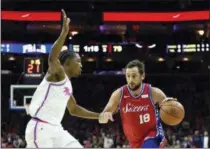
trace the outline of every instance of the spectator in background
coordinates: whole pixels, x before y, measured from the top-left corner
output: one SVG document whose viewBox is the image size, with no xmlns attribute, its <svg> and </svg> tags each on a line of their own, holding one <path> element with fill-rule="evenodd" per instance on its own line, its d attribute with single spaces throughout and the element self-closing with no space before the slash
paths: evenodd
<svg viewBox="0 0 210 149">
<path fill-rule="evenodd" d="M 117 145 L 116 148 L 121 148 L 121 146 L 119 145 Z"/>
<path fill-rule="evenodd" d="M 91 148 L 92 147 L 91 140 L 89 137 L 88 139 L 83 141 L 83 144 L 85 148 Z"/>
<path fill-rule="evenodd" d="M 171 146 L 174 147 L 176 146 L 176 136 L 174 135 L 173 134 L 171 142 Z"/>
<path fill-rule="evenodd" d="M 192 148 L 193 146 L 193 138 L 190 134 L 188 137 L 188 143 L 187 148 Z"/>
<path fill-rule="evenodd" d="M 181 144 L 180 140 L 177 140 L 176 143 L 175 148 L 181 148 Z"/>
<path fill-rule="evenodd" d="M 204 135 L 202 140 L 203 144 L 203 146 L 201 147 L 205 148 L 209 148 L 210 146 L 210 142 L 209 138 L 208 131 L 204 131 Z"/>
<path fill-rule="evenodd" d="M 14 139 L 13 144 L 16 148 L 23 148 L 25 145 L 24 141 L 17 135 L 13 137 L 16 139 Z"/>
<path fill-rule="evenodd" d="M 110 137 L 109 133 L 108 135 L 104 136 L 104 148 L 109 148 L 113 147 L 114 143 L 114 140 Z"/>
<path fill-rule="evenodd" d="M 189 135 L 189 130 L 190 126 L 189 122 L 185 121 L 182 123 L 182 126 L 179 130 L 179 135 L 180 137 L 184 137 Z"/>
<path fill-rule="evenodd" d="M 102 136 L 99 136 L 98 141 L 98 147 L 103 148 L 103 145 L 104 141 Z"/>
<path fill-rule="evenodd" d="M 1 138 L 1 148 L 6 148 L 7 144 L 5 139 L 2 137 Z"/>
<path fill-rule="evenodd" d="M 5 147 L 8 148 L 15 148 L 15 146 L 11 143 L 13 142 L 8 142 L 7 146 Z"/>
<path fill-rule="evenodd" d="M 98 144 L 98 140 L 96 136 L 94 134 L 92 137 L 92 146 L 97 146 Z"/>
<path fill-rule="evenodd" d="M 123 144 L 122 148 L 128 148 L 131 147 L 127 144 Z"/>
<path fill-rule="evenodd" d="M 187 148 L 188 146 L 188 138 L 186 137 L 185 136 L 181 146 L 183 148 Z"/>
<path fill-rule="evenodd" d="M 8 133 L 7 137 L 7 141 L 8 143 L 12 143 L 12 137 L 11 133 Z"/>
<path fill-rule="evenodd" d="M 202 146 L 201 143 L 202 145 L 201 137 L 198 130 L 196 130 L 194 134 L 193 141 L 193 143 L 194 147 L 199 148 L 203 147 Z"/>
</svg>

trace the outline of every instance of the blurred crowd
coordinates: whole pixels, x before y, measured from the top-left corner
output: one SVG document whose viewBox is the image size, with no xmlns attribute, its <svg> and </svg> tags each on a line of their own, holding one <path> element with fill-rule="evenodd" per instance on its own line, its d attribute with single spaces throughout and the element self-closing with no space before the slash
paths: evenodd
<svg viewBox="0 0 210 149">
<path fill-rule="evenodd" d="M 27 145 L 26 144 L 24 136 L 21 136 L 20 133 L 20 129 L 19 131 L 18 126 L 14 121 L 13 125 L 12 123 L 8 123 L 2 122 L 1 127 L 2 128 L 1 135 L 1 148 L 23 148 Z"/>
<path fill-rule="evenodd" d="M 175 97 L 185 106 L 185 118 L 183 123 L 175 127 L 164 126 L 165 134 L 168 142 L 166 147 L 176 147 L 180 148 L 203 147 L 205 148 L 210 147 L 209 143 L 210 141 L 209 135 L 210 131 L 210 102 L 209 98 L 210 90 L 210 79 L 208 75 L 204 76 L 198 75 L 170 75 L 166 76 L 162 75 L 148 76 L 144 82 L 149 82 L 154 86 L 158 87 L 164 91 L 167 95 Z M 96 121 L 77 118 L 70 116 L 67 111 L 62 122 L 65 129 L 66 129 L 87 148 L 103 147 L 108 148 L 114 147 L 117 148 L 125 148 L 129 147 L 128 142 L 125 137 L 122 130 L 119 113 L 114 116 L 115 122 L 105 125 L 101 125 Z M 90 110 L 97 112 L 102 111 L 108 100 L 112 92 L 126 82 L 125 81 L 124 76 L 104 76 L 84 75 L 77 79 L 73 79 L 74 96 L 75 96 L 79 104 Z M 13 148 L 14 147 L 25 147 L 26 145 L 24 139 L 25 127 L 30 118 L 24 111 L 12 111 L 8 109 L 9 89 L 10 84 L 15 84 L 11 81 L 16 79 L 14 77 L 10 79 L 8 75 L 2 82 L 5 88 L 2 94 L 2 110 L 5 112 L 2 112 L 2 124 L 1 143 L 1 147 Z"/>
<path fill-rule="evenodd" d="M 114 123 L 110 123 L 106 125 L 101 125 L 94 121 L 89 121 L 81 119 L 75 118 L 74 119 L 74 123 L 69 122 L 69 123 L 65 125 L 65 128 L 68 124 L 68 131 L 78 139 L 84 146 L 85 147 L 90 148 L 88 147 L 95 148 L 95 147 L 102 148 L 129 148 L 129 144 L 124 135 L 121 126 L 120 119 L 120 115 L 118 114 L 114 116 L 115 121 Z M 165 135 L 168 141 L 167 142 L 166 147 L 175 148 L 173 147 L 182 148 L 206 148 L 210 147 L 210 140 L 209 135 L 210 125 L 210 120 L 206 119 L 207 120 L 203 120 L 203 122 L 202 126 L 196 129 L 195 125 L 190 124 L 189 122 L 185 121 L 180 125 L 175 127 L 171 127 L 164 125 L 164 127 Z"/>
<path fill-rule="evenodd" d="M 118 122 L 112 123 L 105 125 L 99 125 L 96 121 L 84 120 L 72 117 L 70 122 L 65 125 L 68 125 L 67 130 L 86 148 L 129 148 L 129 144 L 125 137 L 121 128 L 121 126 Z M 210 147 L 210 143 L 209 132 L 206 125 L 203 126 L 202 129 L 195 129 L 191 128 L 189 123 L 185 121 L 182 125 L 177 128 L 173 127 L 165 127 L 165 134 L 167 141 L 166 147 L 171 148 L 206 148 Z M 22 148 L 26 146 L 26 142 L 24 141 L 24 137 L 17 128 L 13 127 L 6 131 L 4 130 L 2 131 L 1 140 L 1 148 Z M 210 124 L 208 120 L 206 124 Z"/>
</svg>

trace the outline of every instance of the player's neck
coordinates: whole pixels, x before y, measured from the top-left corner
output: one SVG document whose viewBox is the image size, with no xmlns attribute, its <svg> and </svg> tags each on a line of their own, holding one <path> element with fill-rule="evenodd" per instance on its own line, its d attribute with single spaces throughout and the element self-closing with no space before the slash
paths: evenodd
<svg viewBox="0 0 210 149">
<path fill-rule="evenodd" d="M 138 94 L 141 92 L 143 85 L 143 83 L 141 83 L 140 87 L 134 91 L 132 89 L 131 92 L 134 96 L 140 95 Z"/>
<path fill-rule="evenodd" d="M 74 76 L 69 73 L 65 72 L 69 79 L 70 79 Z"/>
</svg>

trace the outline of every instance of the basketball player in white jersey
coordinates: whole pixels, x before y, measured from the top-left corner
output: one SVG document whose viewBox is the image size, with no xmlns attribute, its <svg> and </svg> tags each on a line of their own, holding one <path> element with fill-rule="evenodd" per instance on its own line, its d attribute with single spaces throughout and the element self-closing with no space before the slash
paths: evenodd
<svg viewBox="0 0 210 149">
<path fill-rule="evenodd" d="M 27 125 L 25 136 L 27 144 L 27 148 L 54 148 L 58 147 L 67 148 L 83 148 L 78 141 L 66 131 L 65 131 L 61 125 L 61 121 L 64 115 L 66 107 L 69 111 L 71 115 L 84 118 L 91 119 L 98 119 L 99 114 L 97 113 L 91 112 L 77 105 L 75 98 L 73 96 L 73 91 L 72 87 L 71 82 L 68 78 L 80 76 L 82 67 L 80 56 L 76 53 L 68 51 L 61 51 L 66 37 L 69 31 L 69 24 L 70 20 L 62 9 L 63 17 L 63 23 L 62 30 L 60 35 L 52 47 L 48 62 L 49 64 L 49 68 L 47 74 L 43 80 L 37 88 L 33 96 L 31 103 L 29 107 L 29 113 L 32 118 Z"/>
</svg>

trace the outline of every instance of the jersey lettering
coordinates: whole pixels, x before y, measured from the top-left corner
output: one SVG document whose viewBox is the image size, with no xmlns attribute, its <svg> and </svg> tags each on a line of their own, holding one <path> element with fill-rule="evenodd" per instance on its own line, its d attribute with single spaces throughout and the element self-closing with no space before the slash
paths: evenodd
<svg viewBox="0 0 210 149">
<path fill-rule="evenodd" d="M 131 103 L 127 103 L 125 107 L 124 109 L 123 107 L 123 112 L 127 113 L 128 112 L 136 112 L 147 111 L 149 106 L 150 105 L 140 106 L 136 106 Z"/>
</svg>

